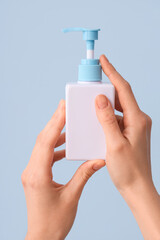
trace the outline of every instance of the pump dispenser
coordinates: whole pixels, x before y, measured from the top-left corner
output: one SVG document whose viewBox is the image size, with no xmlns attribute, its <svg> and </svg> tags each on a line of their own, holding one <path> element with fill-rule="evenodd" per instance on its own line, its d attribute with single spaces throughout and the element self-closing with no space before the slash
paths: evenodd
<svg viewBox="0 0 160 240">
<path fill-rule="evenodd" d="M 81 63 L 79 66 L 79 75 L 78 80 L 81 81 L 94 82 L 101 81 L 102 79 L 102 72 L 100 64 L 98 59 L 94 59 L 94 52 L 95 40 L 98 40 L 98 31 L 100 31 L 100 29 L 86 30 L 88 29 L 82 28 L 66 28 L 68 29 L 63 29 L 64 34 L 65 33 L 72 32 L 82 32 L 83 34 L 83 40 L 87 41 L 86 42 L 86 50 L 87 48 L 86 59 L 81 59 Z"/>
<path fill-rule="evenodd" d="M 71 28 L 70 28 L 63 29 L 63 33 L 74 32 L 83 32 L 83 38 L 86 42 L 86 50 L 87 48 L 86 59 L 81 59 L 81 64 L 79 65 L 78 82 L 76 83 L 68 83 L 66 86 L 66 158 L 70 160 L 84 160 L 101 159 L 105 159 L 106 151 L 105 141 L 105 137 L 101 126 L 96 116 L 95 107 L 95 99 L 97 95 L 102 94 L 107 96 L 111 103 L 113 108 L 115 103 L 115 89 L 111 83 L 102 83 L 102 71 L 101 66 L 98 59 L 94 59 L 94 52 L 95 40 L 98 40 L 98 33 L 100 29 Z"/>
</svg>

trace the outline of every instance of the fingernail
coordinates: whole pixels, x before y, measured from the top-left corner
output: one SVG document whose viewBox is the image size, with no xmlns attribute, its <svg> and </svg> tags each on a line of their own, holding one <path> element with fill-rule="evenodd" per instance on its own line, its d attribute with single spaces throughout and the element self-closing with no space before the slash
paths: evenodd
<svg viewBox="0 0 160 240">
<path fill-rule="evenodd" d="M 108 58 L 103 54 L 101 56 L 102 58 L 106 58 L 104 59 L 109 62 Z"/>
<path fill-rule="evenodd" d="M 97 104 L 99 109 L 103 109 L 107 107 L 108 103 L 108 102 L 107 98 L 103 95 L 102 95 L 98 97 L 97 100 Z"/>
<path fill-rule="evenodd" d="M 99 164 L 98 163 L 93 165 L 93 167 L 92 167 L 94 171 L 96 171 L 100 169 L 105 166 L 105 162 L 102 164 L 103 163 Z"/>
</svg>

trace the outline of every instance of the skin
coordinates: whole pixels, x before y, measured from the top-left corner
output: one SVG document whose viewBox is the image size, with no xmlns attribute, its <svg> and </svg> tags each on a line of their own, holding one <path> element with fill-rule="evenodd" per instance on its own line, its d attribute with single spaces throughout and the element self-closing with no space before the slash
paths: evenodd
<svg viewBox="0 0 160 240">
<path fill-rule="evenodd" d="M 82 164 L 73 177 L 66 185 L 62 185 L 55 182 L 52 175 L 52 167 L 56 161 L 60 160 L 65 157 L 65 150 L 55 151 L 56 147 L 62 145 L 65 141 L 65 133 L 60 134 L 65 124 L 65 102 L 62 100 L 53 116 L 46 126 L 39 135 L 34 148 L 28 165 L 22 174 L 22 181 L 25 193 L 27 206 L 28 224 L 28 230 L 25 240 L 61 240 L 65 238 L 72 226 L 76 215 L 79 198 L 85 185 L 88 180 L 94 173 L 105 165 L 105 160 L 98 160 L 88 161 Z"/>
<path fill-rule="evenodd" d="M 107 150 L 106 159 L 106 165 L 112 180 L 118 190 L 127 203 L 136 219 L 145 240 L 152 240 L 150 239 L 159 240 L 160 238 L 160 199 L 153 183 L 151 171 L 150 144 L 151 127 L 152 123 L 151 118 L 141 111 L 136 101 L 130 86 L 115 69 L 105 56 L 101 55 L 100 61 L 104 72 L 115 87 L 116 91 L 116 109 L 123 113 L 123 117 L 119 116 L 115 116 L 113 109 L 108 99 L 102 95 L 97 96 L 95 103 L 97 116 L 101 124 L 105 134 Z"/>
<path fill-rule="evenodd" d="M 115 115 L 110 102 L 104 95 L 99 95 L 95 100 L 95 105 L 97 117 L 104 131 L 107 151 L 106 158 L 106 163 L 102 160 L 98 160 L 88 161 L 82 164 L 73 177 L 66 185 L 61 185 L 53 181 L 52 170 L 52 166 L 57 161 L 65 157 L 65 150 L 55 151 L 56 147 L 65 143 L 65 134 L 61 132 L 65 124 L 65 102 L 61 101 L 57 110 L 50 121 L 38 136 L 31 158 L 28 165 L 22 175 L 22 181 L 24 188 L 27 203 L 28 223 L 28 231 L 26 236 L 26 240 L 61 240 L 65 238 L 71 228 L 75 218 L 79 199 L 86 183 L 91 176 L 98 170 L 106 164 L 108 170 L 111 178 L 116 187 L 130 208 L 140 228 L 145 240 L 160 240 L 160 199 L 152 180 L 150 153 L 150 139 L 152 122 L 149 116 L 141 111 L 136 101 L 130 86 L 115 69 L 105 56 L 101 55 L 100 60 L 104 72 L 115 87 L 116 91 L 116 110 L 123 112 L 123 117 Z"/>
</svg>

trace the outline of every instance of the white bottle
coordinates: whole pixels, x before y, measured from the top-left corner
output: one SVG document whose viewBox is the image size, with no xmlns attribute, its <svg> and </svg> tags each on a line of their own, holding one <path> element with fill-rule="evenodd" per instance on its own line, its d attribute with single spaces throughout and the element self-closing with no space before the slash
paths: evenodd
<svg viewBox="0 0 160 240">
<path fill-rule="evenodd" d="M 102 72 L 100 64 L 98 59 L 94 59 L 94 40 L 98 40 L 98 31 L 101 29 L 91 30 L 84 29 L 78 28 L 73 28 L 69 29 L 64 29 L 63 32 L 78 31 L 83 31 L 83 38 L 87 43 L 87 59 L 82 59 L 81 65 L 79 65 L 79 81 L 76 83 L 68 83 L 66 86 L 66 158 L 69 160 L 84 160 L 101 159 L 105 159 L 106 151 L 105 137 L 101 126 L 96 116 L 95 107 L 95 99 L 97 95 L 102 94 L 107 96 L 111 103 L 114 109 L 115 99 L 115 89 L 111 83 L 102 83 Z"/>
</svg>

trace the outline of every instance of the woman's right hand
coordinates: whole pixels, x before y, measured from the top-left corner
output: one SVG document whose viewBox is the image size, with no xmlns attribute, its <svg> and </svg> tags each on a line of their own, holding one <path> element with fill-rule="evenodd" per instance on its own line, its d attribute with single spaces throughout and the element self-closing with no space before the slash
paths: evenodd
<svg viewBox="0 0 160 240">
<path fill-rule="evenodd" d="M 123 113 L 123 117 L 119 116 L 115 116 L 114 111 L 108 99 L 103 95 L 97 96 L 95 103 L 96 111 L 98 119 L 102 126 L 105 134 L 107 151 L 106 158 L 106 164 L 110 175 L 115 185 L 131 209 L 137 221 L 145 239 L 160 239 L 160 199 L 152 180 L 150 154 L 151 118 L 141 111 L 136 101 L 130 86 L 115 69 L 105 56 L 103 54 L 100 58 L 100 62 L 103 70 L 114 86 L 116 90 L 116 110 L 117 110 Z"/>
</svg>

